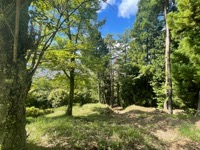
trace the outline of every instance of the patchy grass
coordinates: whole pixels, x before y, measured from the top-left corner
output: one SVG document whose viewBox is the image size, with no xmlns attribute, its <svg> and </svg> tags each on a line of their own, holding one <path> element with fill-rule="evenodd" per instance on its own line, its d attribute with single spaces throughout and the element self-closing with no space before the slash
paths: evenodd
<svg viewBox="0 0 200 150">
<path fill-rule="evenodd" d="M 194 141 L 199 142 L 200 140 L 200 129 L 197 128 L 197 127 L 190 123 L 186 123 L 181 125 L 180 124 L 179 131 L 181 135 L 190 139 Z"/>
<path fill-rule="evenodd" d="M 108 149 L 112 150 L 131 149 L 136 149 L 136 147 L 140 147 L 142 149 L 153 149 L 154 147 L 151 143 L 156 140 L 153 137 L 147 134 L 141 129 L 122 121 L 121 119 L 115 116 L 112 112 L 106 105 L 98 104 L 89 104 L 82 107 L 75 106 L 73 110 L 75 116 L 71 117 L 66 116 L 65 113 L 66 108 L 62 107 L 55 109 L 55 113 L 47 115 L 46 116 L 37 118 L 29 124 L 27 126 L 27 130 L 29 134 L 28 141 L 30 143 L 28 148 L 31 149 L 39 149 L 45 148 L 58 149 Z"/>
<path fill-rule="evenodd" d="M 101 104 L 88 104 L 81 107 L 79 105 L 75 105 L 73 111 L 73 116 L 70 117 L 65 115 L 66 107 L 62 107 L 54 109 L 54 113 L 42 116 L 37 118 L 27 117 L 27 131 L 28 135 L 27 142 L 28 140 L 27 149 L 30 150 L 138 150 L 150 150 L 154 149 L 161 150 L 170 149 L 168 150 L 179 149 L 199 149 L 200 145 L 200 122 L 199 118 L 184 113 L 180 113 L 175 115 L 170 115 L 160 110 L 153 108 L 147 108 L 133 105 L 123 110 L 117 107 L 113 109 Z"/>
</svg>

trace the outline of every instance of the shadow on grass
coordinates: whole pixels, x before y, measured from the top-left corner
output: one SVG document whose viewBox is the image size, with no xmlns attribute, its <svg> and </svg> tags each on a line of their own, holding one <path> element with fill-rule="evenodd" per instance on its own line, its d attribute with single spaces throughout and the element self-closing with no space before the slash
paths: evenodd
<svg viewBox="0 0 200 150">
<path fill-rule="evenodd" d="M 39 146 L 35 144 L 31 143 L 27 143 L 26 146 L 27 150 L 66 150 L 62 147 L 56 147 L 58 146 L 52 147 L 47 147 Z"/>
<path fill-rule="evenodd" d="M 44 121 L 48 123 L 52 123 L 53 125 L 47 129 L 45 129 L 49 135 L 53 135 L 56 131 L 56 136 L 52 137 L 51 141 L 56 141 L 56 139 L 63 139 L 57 142 L 62 141 L 66 139 L 68 143 L 72 144 L 73 149 L 108 149 L 114 150 L 127 149 L 138 149 L 137 147 L 141 147 L 139 149 L 150 149 L 155 149 L 149 140 L 147 140 L 148 135 L 142 130 L 135 126 L 131 124 L 128 125 L 128 120 L 115 113 L 109 108 L 104 108 L 94 107 L 91 114 L 80 116 L 82 115 L 74 116 L 69 116 L 65 115 L 40 118 Z M 162 145 L 157 143 L 162 143 L 155 136 L 151 135 L 151 140 L 155 142 L 159 145 L 159 150 Z M 45 148 L 47 149 L 65 149 L 62 147 L 52 147 L 54 148 Z M 37 147 L 41 149 L 46 149 L 43 147 Z M 76 142 L 80 142 L 79 143 L 78 148 Z M 33 150 L 38 148 L 34 147 Z M 57 122 L 61 122 L 58 125 Z M 57 144 L 62 144 L 61 142 Z M 95 145 L 91 145 L 95 143 Z"/>
<path fill-rule="evenodd" d="M 171 117 L 167 114 L 158 112 L 157 110 L 149 112 L 144 111 L 140 110 L 132 110 L 123 114 L 115 113 L 111 109 L 107 107 L 103 108 L 97 107 L 92 108 L 93 113 L 86 115 L 71 116 L 63 115 L 58 116 L 46 117 L 40 119 L 49 125 L 47 129 L 45 125 L 45 134 L 48 133 L 51 139 L 48 143 L 55 142 L 56 144 L 51 148 L 39 146 L 29 143 L 28 145 L 30 150 L 57 150 L 68 149 L 63 146 L 55 146 L 57 145 L 62 145 L 62 141 L 67 141 L 73 149 L 106 149 L 116 150 L 121 149 L 130 149 L 128 150 L 137 149 L 166 149 L 167 145 L 162 141 L 152 134 L 152 132 L 156 132 L 159 128 L 165 131 L 167 127 L 173 128 L 180 124 L 179 119 Z M 186 143 L 185 146 L 190 148 L 195 147 L 198 147 L 191 143 Z M 177 148 L 182 148 L 181 145 Z"/>
</svg>

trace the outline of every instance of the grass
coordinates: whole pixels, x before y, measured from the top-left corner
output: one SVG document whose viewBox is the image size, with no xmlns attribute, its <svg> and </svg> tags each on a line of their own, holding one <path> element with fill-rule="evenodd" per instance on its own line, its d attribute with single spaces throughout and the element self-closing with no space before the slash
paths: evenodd
<svg viewBox="0 0 200 150">
<path fill-rule="evenodd" d="M 197 127 L 190 123 L 186 123 L 181 125 L 180 124 L 179 131 L 181 135 L 190 139 L 197 142 L 198 141 L 200 141 L 200 129 L 197 128 Z"/>
<path fill-rule="evenodd" d="M 118 118 L 113 116 L 111 112 L 107 106 L 100 104 L 89 104 L 82 107 L 75 106 L 73 110 L 73 117 L 69 117 L 65 115 L 65 107 L 61 107 L 54 110 L 55 112 L 51 114 L 41 117 L 33 119 L 28 118 L 31 123 L 27 125 L 27 131 L 29 134 L 28 140 L 29 144 L 29 149 L 34 149 L 34 145 L 36 149 L 41 149 L 46 147 L 50 147 L 53 149 L 101 149 L 119 150 L 134 149 L 135 146 L 140 145 L 145 148 L 151 149 L 151 143 L 153 139 L 148 135 L 147 135 L 141 130 L 124 122 Z"/>
<path fill-rule="evenodd" d="M 27 131 L 28 135 L 27 142 L 27 150 L 62 150 L 66 149 L 73 150 L 122 150 L 145 149 L 151 150 L 152 149 L 167 149 L 171 146 L 168 142 L 172 137 L 167 135 L 172 134 L 170 131 L 174 129 L 174 133 L 177 137 L 182 136 L 181 141 L 175 142 L 178 149 L 182 147 L 181 142 L 182 144 L 186 137 L 191 139 L 190 143 L 186 143 L 187 149 L 194 149 L 194 144 L 200 142 L 200 128 L 194 124 L 198 122 L 198 119 L 186 114 L 170 115 L 158 112 L 153 109 L 135 106 L 131 106 L 119 113 L 111 111 L 106 105 L 100 104 L 88 104 L 81 107 L 79 105 L 75 105 L 73 109 L 73 116 L 65 116 L 66 107 L 62 107 L 54 109 L 54 113 L 38 117 L 38 118 L 27 117 Z M 162 139 L 164 130 L 166 138 Z M 197 144 L 195 148 L 200 147 Z M 178 129 L 179 133 L 175 131 Z M 169 132 L 167 132 L 169 128 Z"/>
</svg>

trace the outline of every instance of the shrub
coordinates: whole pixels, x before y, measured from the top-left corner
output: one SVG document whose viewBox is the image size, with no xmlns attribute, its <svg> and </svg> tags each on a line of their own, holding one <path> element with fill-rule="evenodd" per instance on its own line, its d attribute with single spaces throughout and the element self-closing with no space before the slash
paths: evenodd
<svg viewBox="0 0 200 150">
<path fill-rule="evenodd" d="M 80 103 L 81 106 L 85 104 L 99 102 L 91 97 L 91 92 L 89 91 L 86 92 L 80 93 L 76 93 L 74 97 L 74 102 L 76 103 Z"/>
<path fill-rule="evenodd" d="M 26 110 L 26 116 L 29 117 L 37 117 L 42 115 L 49 114 L 55 112 L 51 109 L 46 109 L 46 110 L 33 107 L 27 107 Z"/>
<path fill-rule="evenodd" d="M 48 101 L 51 103 L 52 107 L 56 108 L 67 104 L 67 101 L 68 97 L 69 97 L 67 92 L 63 89 L 55 89 L 51 91 L 48 97 Z"/>
<path fill-rule="evenodd" d="M 33 106 L 37 108 L 45 109 L 50 108 L 52 107 L 47 98 L 49 94 L 49 92 L 48 91 L 40 90 L 36 90 L 38 91 L 34 91 L 30 93 L 29 93 L 26 101 L 26 105 L 27 107 L 31 107 Z"/>
</svg>

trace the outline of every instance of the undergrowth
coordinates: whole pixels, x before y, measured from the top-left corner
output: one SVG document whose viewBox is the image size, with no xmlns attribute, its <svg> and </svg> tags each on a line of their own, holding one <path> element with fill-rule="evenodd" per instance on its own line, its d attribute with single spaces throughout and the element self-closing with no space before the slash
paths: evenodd
<svg viewBox="0 0 200 150">
<path fill-rule="evenodd" d="M 75 106 L 73 110 L 74 114 L 73 117 L 65 116 L 65 106 L 53 110 L 56 112 L 42 117 L 32 119 L 30 124 L 27 125 L 27 130 L 29 134 L 28 140 L 29 144 L 29 149 L 33 149 L 34 145 L 42 147 L 50 147 L 56 149 L 63 149 L 61 148 L 70 149 L 103 149 L 118 150 L 135 149 L 134 146 L 140 145 L 145 148 L 151 149 L 151 137 L 147 138 L 148 136 L 141 130 L 133 126 L 129 125 L 113 116 L 113 115 L 109 108 L 104 105 L 100 104 L 88 104 L 81 107 Z M 35 149 L 39 149 L 37 146 Z"/>
</svg>

